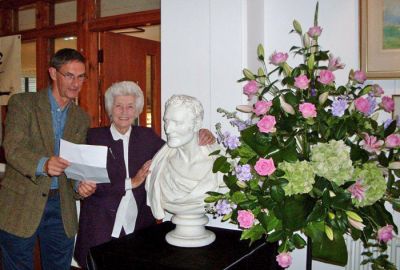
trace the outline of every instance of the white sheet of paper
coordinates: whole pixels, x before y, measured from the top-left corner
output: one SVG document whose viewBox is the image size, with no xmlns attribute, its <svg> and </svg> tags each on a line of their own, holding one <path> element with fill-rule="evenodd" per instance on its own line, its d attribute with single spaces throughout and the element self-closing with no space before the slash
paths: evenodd
<svg viewBox="0 0 400 270">
<path fill-rule="evenodd" d="M 65 171 L 67 177 L 73 179 L 81 181 L 84 180 L 92 180 L 98 183 L 110 183 L 106 167 L 107 161 L 107 146 L 99 146 L 80 144 L 75 144 L 62 139 L 60 141 L 60 157 L 69 161 L 70 164 Z"/>
</svg>

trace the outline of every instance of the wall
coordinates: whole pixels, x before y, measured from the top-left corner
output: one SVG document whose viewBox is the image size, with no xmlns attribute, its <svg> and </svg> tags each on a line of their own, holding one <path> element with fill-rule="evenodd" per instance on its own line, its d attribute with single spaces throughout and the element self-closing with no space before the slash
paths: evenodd
<svg viewBox="0 0 400 270">
<path fill-rule="evenodd" d="M 255 58 L 257 44 L 263 41 L 267 57 L 275 51 L 288 51 L 290 47 L 300 43 L 297 35 L 288 33 L 292 28 L 292 19 L 297 19 L 302 25 L 305 32 L 313 23 L 313 18 L 316 1 L 306 0 L 221 0 L 217 1 L 207 0 L 163 0 L 161 4 L 162 16 L 161 36 L 162 50 L 162 103 L 173 94 L 182 93 L 197 96 L 205 107 L 204 127 L 214 130 L 214 124 L 222 120 L 216 110 L 219 106 L 233 111 L 236 105 L 246 103 L 246 99 L 241 93 L 241 85 L 235 81 L 242 77 L 241 70 L 246 66 L 254 70 L 258 66 Z M 337 83 L 345 84 L 350 68 L 359 69 L 359 11 L 358 0 L 319 0 L 319 23 L 324 29 L 319 43 L 325 49 L 329 49 L 335 56 L 339 56 L 346 65 L 345 69 L 336 73 Z M 400 93 L 400 80 L 374 81 L 380 84 L 388 95 Z M 291 270 L 305 269 L 305 250 L 294 252 L 294 261 Z M 336 270 L 345 268 L 332 266 L 313 261 L 313 269 Z M 348 269 L 357 269 L 359 261 L 349 261 Z M 288 63 L 293 64 L 299 60 L 291 59 Z"/>
</svg>

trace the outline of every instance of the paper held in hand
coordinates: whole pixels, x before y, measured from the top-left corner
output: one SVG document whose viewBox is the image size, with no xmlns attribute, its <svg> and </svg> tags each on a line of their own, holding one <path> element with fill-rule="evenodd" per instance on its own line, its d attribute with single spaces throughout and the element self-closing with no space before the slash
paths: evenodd
<svg viewBox="0 0 400 270">
<path fill-rule="evenodd" d="M 106 167 L 107 161 L 107 146 L 99 146 L 80 144 L 75 144 L 62 139 L 60 141 L 60 157 L 70 162 L 70 166 L 67 167 L 65 171 L 67 177 L 73 179 L 81 181 L 84 180 L 91 180 L 97 183 L 110 183 Z"/>
</svg>

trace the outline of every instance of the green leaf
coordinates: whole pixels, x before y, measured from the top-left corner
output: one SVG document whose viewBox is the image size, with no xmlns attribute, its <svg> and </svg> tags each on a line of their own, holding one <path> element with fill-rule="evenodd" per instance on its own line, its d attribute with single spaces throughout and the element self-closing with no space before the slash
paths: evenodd
<svg viewBox="0 0 400 270">
<path fill-rule="evenodd" d="M 247 200 L 246 195 L 243 193 L 239 191 L 236 191 L 232 196 L 231 198 L 234 203 L 237 204 L 238 204 Z"/>
<path fill-rule="evenodd" d="M 395 132 L 397 125 L 396 121 L 394 120 L 393 120 L 390 125 L 386 128 L 384 132 L 384 136 L 385 138 Z"/>
<path fill-rule="evenodd" d="M 312 239 L 312 255 L 313 259 L 327 263 L 343 266 L 347 265 L 347 250 L 345 242 L 342 234 L 334 230 L 333 233 L 333 241 L 331 241 L 326 237 L 325 231 L 324 222 L 317 222 L 315 223 L 311 223 L 306 227 L 305 231 L 306 235 Z"/>
<path fill-rule="evenodd" d="M 307 222 L 318 221 L 323 221 L 327 214 L 327 210 L 320 204 L 315 204 L 315 205 L 312 211 L 308 217 L 307 220 Z"/>
<path fill-rule="evenodd" d="M 209 156 L 218 155 L 220 152 L 220 150 L 215 150 L 217 151 L 213 151 L 213 152 L 209 154 Z"/>
<path fill-rule="evenodd" d="M 303 196 L 298 195 L 296 196 L 285 197 L 284 205 L 281 211 L 282 211 L 283 219 L 282 217 L 283 226 L 293 231 L 299 230 L 305 225 L 307 216 L 309 215 L 313 208 L 313 202 L 310 197 L 305 195 Z"/>
<path fill-rule="evenodd" d="M 303 248 L 306 244 L 306 242 L 300 235 L 296 233 L 296 234 L 293 235 L 292 240 L 296 248 L 299 249 Z"/>
<path fill-rule="evenodd" d="M 249 239 L 253 242 L 261 238 L 265 232 L 263 228 L 260 224 L 258 224 L 249 229 L 247 229 L 242 232 L 240 240 Z"/>
<path fill-rule="evenodd" d="M 283 200 L 285 197 L 285 193 L 282 187 L 276 185 L 271 187 L 271 196 L 274 201 L 279 202 L 283 201 Z"/>
<path fill-rule="evenodd" d="M 204 202 L 208 203 L 212 203 L 216 202 L 222 198 L 222 196 L 209 196 L 205 198 L 204 201 Z"/>
<path fill-rule="evenodd" d="M 223 156 L 218 157 L 214 162 L 213 167 L 213 173 L 217 173 L 216 172 L 224 170 L 223 168 L 224 168 L 226 163 L 230 164 L 227 162 L 227 158 Z"/>
<path fill-rule="evenodd" d="M 384 167 L 388 167 L 389 163 L 390 160 L 387 158 L 384 152 L 381 152 L 378 157 L 378 160 L 381 166 L 382 165 Z"/>
<path fill-rule="evenodd" d="M 231 212 L 227 214 L 222 217 L 221 221 L 224 222 L 228 220 L 232 217 L 232 212 Z"/>
<path fill-rule="evenodd" d="M 275 231 L 267 236 L 267 242 L 268 242 L 272 243 L 282 239 L 283 235 L 283 231 L 281 230 L 277 230 Z"/>
<path fill-rule="evenodd" d="M 257 156 L 257 154 L 248 144 L 244 143 L 243 143 L 236 149 L 235 149 L 240 157 L 240 162 L 243 164 L 247 164 L 248 162 L 248 161 Z"/>
</svg>

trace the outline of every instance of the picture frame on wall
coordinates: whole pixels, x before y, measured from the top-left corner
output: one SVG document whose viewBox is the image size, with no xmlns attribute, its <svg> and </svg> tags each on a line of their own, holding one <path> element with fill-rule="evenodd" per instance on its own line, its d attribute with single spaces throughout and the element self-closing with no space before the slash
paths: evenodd
<svg viewBox="0 0 400 270">
<path fill-rule="evenodd" d="M 369 79 L 387 79 L 400 78 L 400 0 L 359 0 L 360 10 L 360 52 L 361 68 L 366 74 Z"/>
</svg>

